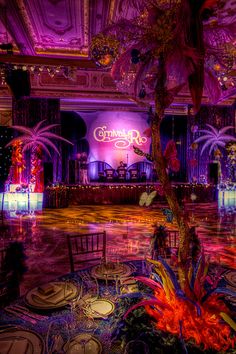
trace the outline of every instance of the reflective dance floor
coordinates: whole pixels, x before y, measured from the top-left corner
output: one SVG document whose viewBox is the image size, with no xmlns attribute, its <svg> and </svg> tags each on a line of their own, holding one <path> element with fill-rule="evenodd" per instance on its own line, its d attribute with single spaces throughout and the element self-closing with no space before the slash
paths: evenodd
<svg viewBox="0 0 236 354">
<path fill-rule="evenodd" d="M 28 270 L 21 285 L 21 294 L 38 285 L 70 272 L 66 238 L 66 234 L 87 233 L 106 230 L 108 241 L 107 245 L 108 257 L 117 257 L 121 260 L 142 259 L 149 255 L 150 247 L 150 239 L 153 233 L 153 224 L 157 223 L 165 225 L 171 229 L 176 229 L 175 223 L 168 223 L 161 209 L 165 206 L 156 204 L 148 208 L 135 205 L 72 206 L 64 209 L 45 209 L 39 214 L 13 216 L 5 215 L 1 222 L 0 247 L 14 240 L 24 242 L 27 258 L 26 262 Z M 236 265 L 236 214 L 232 210 L 229 212 L 219 211 L 216 203 L 192 203 L 185 206 L 185 210 L 191 224 L 195 225 L 206 254 L 209 254 L 211 262 L 217 263 L 235 269 Z"/>
</svg>

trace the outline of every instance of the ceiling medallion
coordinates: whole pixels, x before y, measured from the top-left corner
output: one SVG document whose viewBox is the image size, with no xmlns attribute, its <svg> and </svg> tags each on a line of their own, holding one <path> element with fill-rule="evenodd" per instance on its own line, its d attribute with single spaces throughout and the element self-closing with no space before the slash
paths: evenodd
<svg viewBox="0 0 236 354">
<path fill-rule="evenodd" d="M 109 68 L 113 63 L 118 55 L 119 43 L 113 36 L 105 36 L 102 34 L 100 34 L 93 37 L 91 43 L 90 49 L 91 57 L 95 62 L 98 66 L 100 66 L 104 68 Z"/>
</svg>

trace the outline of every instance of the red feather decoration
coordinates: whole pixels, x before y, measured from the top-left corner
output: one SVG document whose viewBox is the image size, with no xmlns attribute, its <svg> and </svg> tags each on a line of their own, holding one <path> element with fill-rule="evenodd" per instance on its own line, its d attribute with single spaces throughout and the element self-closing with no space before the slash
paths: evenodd
<svg viewBox="0 0 236 354">
<path fill-rule="evenodd" d="M 164 152 L 164 156 L 167 162 L 167 165 L 172 171 L 177 172 L 179 171 L 180 167 L 180 162 L 177 156 L 177 151 L 175 142 L 172 140 L 170 140 L 167 144 L 166 148 Z"/>
<path fill-rule="evenodd" d="M 203 10 L 207 8 L 208 9 L 213 7 L 217 4 L 218 0 L 206 0 L 203 4 L 200 10 L 200 12 L 201 14 Z"/>
</svg>

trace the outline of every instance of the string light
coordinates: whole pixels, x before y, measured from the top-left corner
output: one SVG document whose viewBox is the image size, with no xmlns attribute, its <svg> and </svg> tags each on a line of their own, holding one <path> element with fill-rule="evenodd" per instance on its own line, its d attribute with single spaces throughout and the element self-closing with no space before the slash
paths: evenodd
<svg viewBox="0 0 236 354">
<path fill-rule="evenodd" d="M 60 66 L 56 65 L 56 66 L 51 65 L 47 66 L 37 65 L 28 64 L 21 65 L 9 63 L 1 63 L 0 68 L 0 79 L 2 84 L 6 84 L 5 76 L 6 78 L 6 71 L 13 70 L 18 70 L 29 71 L 32 75 L 39 76 L 43 73 L 47 74 L 52 78 L 58 75 L 58 76 L 62 75 L 67 79 L 73 81 L 75 80 L 77 68 L 76 67 Z"/>
</svg>

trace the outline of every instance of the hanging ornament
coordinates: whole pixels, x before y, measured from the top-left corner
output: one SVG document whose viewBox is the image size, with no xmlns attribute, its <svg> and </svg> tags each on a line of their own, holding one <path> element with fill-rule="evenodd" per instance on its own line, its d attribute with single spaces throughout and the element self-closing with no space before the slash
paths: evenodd
<svg viewBox="0 0 236 354">
<path fill-rule="evenodd" d="M 190 149 L 193 150 L 197 150 L 198 146 L 198 144 L 197 143 L 193 143 L 190 145 Z"/>
<path fill-rule="evenodd" d="M 106 67 L 107 68 L 111 66 L 115 60 L 118 54 L 119 45 L 119 41 L 116 40 L 115 37 L 111 36 L 106 36 L 102 34 L 98 34 L 100 35 L 95 36 L 92 38 L 90 50 L 92 59 L 93 59 L 98 66 Z"/>
</svg>

